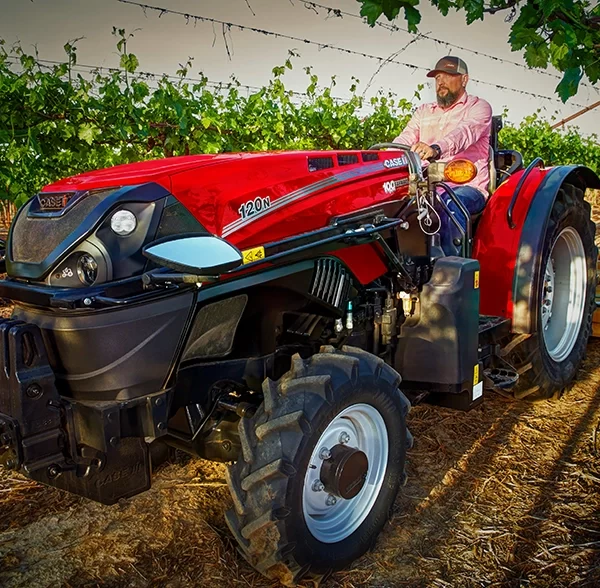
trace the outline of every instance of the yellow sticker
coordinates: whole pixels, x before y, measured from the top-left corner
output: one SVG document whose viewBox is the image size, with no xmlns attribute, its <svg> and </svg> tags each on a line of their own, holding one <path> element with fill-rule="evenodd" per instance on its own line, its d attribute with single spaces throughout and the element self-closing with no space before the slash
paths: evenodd
<svg viewBox="0 0 600 588">
<path fill-rule="evenodd" d="M 479 382 L 479 364 L 476 364 L 474 367 L 474 371 L 473 384 L 474 386 L 478 384 Z"/>
<path fill-rule="evenodd" d="M 252 262 L 263 260 L 265 257 L 265 251 L 263 246 L 257 247 L 242 251 L 243 264 L 253 263 Z"/>
<path fill-rule="evenodd" d="M 478 289 L 479 287 L 479 279 L 480 273 L 477 269 L 474 274 L 474 289 Z"/>
</svg>

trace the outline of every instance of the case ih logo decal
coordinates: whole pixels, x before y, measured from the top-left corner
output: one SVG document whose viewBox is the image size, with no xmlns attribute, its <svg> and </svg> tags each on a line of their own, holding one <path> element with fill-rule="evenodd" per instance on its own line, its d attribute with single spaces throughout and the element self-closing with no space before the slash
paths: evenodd
<svg viewBox="0 0 600 588">
<path fill-rule="evenodd" d="M 407 165 L 407 159 L 405 156 L 401 156 L 403 157 L 394 158 L 383 161 L 383 164 L 385 168 L 390 169 Z"/>
<path fill-rule="evenodd" d="M 73 198 L 74 194 L 51 194 L 45 195 L 39 194 L 38 199 L 39 203 L 42 210 L 50 211 L 54 211 L 61 210 L 66 207 L 70 200 Z"/>
</svg>

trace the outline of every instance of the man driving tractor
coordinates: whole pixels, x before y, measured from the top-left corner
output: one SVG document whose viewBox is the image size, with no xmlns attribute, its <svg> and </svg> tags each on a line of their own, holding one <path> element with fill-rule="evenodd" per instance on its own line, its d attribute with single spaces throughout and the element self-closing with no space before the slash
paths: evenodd
<svg viewBox="0 0 600 588">
<path fill-rule="evenodd" d="M 435 78 L 437 103 L 430 103 L 419 106 L 404 130 L 393 142 L 412 146 L 413 151 L 423 160 L 451 161 L 455 159 L 467 159 L 474 163 L 477 169 L 477 176 L 470 182 L 461 186 L 450 185 L 471 214 L 476 214 L 483 209 L 487 197 L 490 178 L 488 169 L 492 113 L 492 108 L 487 101 L 467 93 L 466 88 L 469 79 L 467 64 L 461 59 L 454 56 L 446 56 L 439 60 L 434 69 L 428 73 L 426 77 Z M 456 230 L 446 214 L 442 214 L 440 231 L 442 249 L 449 255 L 457 254 L 459 248 L 452 243 Z M 450 198 L 445 196 L 446 203 L 464 228 L 465 224 L 463 216 Z"/>
</svg>

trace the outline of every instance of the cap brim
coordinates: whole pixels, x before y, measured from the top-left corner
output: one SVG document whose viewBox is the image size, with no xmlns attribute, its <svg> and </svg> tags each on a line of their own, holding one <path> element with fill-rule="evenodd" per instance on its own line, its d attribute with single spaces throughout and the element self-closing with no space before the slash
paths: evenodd
<svg viewBox="0 0 600 588">
<path fill-rule="evenodd" d="M 438 69 L 437 69 L 429 71 L 426 75 L 426 77 L 434 78 L 437 73 L 447 73 L 451 75 L 463 75 L 463 74 L 454 70 Z"/>
</svg>

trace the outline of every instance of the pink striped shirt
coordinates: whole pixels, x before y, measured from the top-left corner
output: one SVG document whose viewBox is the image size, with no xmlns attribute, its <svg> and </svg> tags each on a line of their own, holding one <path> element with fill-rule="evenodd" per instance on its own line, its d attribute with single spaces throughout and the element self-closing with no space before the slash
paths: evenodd
<svg viewBox="0 0 600 588">
<path fill-rule="evenodd" d="M 480 190 L 488 198 L 490 145 L 492 109 L 489 103 L 483 99 L 466 93 L 449 108 L 444 109 L 436 103 L 425 104 L 418 107 L 405 129 L 394 141 L 412 146 L 418 142 L 440 145 L 441 151 L 440 161 L 448 162 L 457 159 L 468 159 L 476 165 L 478 172 L 476 178 L 467 184 Z"/>
</svg>

